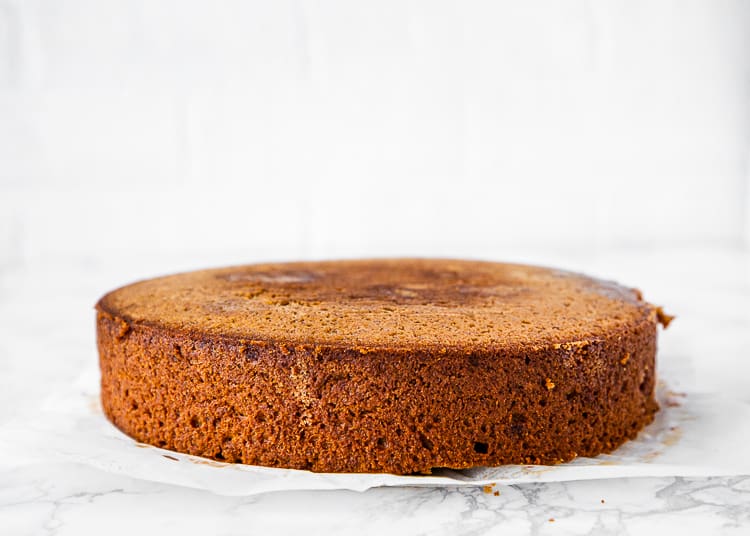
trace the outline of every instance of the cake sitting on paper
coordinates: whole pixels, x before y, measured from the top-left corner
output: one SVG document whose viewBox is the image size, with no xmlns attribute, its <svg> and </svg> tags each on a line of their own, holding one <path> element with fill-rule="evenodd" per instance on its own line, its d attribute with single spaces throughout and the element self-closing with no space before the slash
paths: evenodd
<svg viewBox="0 0 750 536">
<path fill-rule="evenodd" d="M 102 380 L 102 403 L 107 417 L 121 430 L 142 443 L 228 462 L 329 472 L 429 473 L 434 467 L 463 468 L 509 464 L 552 464 L 611 451 L 651 422 L 658 407 L 654 397 L 657 325 L 671 320 L 659 308 L 644 301 L 638 290 L 564 271 L 531 266 L 459 260 L 385 259 L 251 265 L 199 271 L 141 281 L 106 294 L 97 305 L 97 332 Z"/>
</svg>

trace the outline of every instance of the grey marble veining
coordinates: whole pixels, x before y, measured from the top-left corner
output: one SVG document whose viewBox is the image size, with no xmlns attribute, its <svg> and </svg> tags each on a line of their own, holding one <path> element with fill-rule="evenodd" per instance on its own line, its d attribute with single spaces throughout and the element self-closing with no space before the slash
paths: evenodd
<svg viewBox="0 0 750 536">
<path fill-rule="evenodd" d="M 385 533 L 412 534 L 655 534 L 679 527 L 684 534 L 747 534 L 750 526 L 750 476 L 706 478 L 652 478 L 499 486 L 489 491 L 479 488 L 376 488 L 363 493 L 344 491 L 308 492 L 278 492 L 249 497 L 222 497 L 202 491 L 131 479 L 72 464 L 43 464 L 0 471 L 0 526 L 5 534 L 71 535 L 76 534 L 132 534 L 159 529 L 194 534 L 282 533 L 287 534 L 381 534 Z"/>
<path fill-rule="evenodd" d="M 367 491 L 277 492 L 247 497 L 230 497 L 98 471 L 90 466 L 51 461 L 22 465 L 11 459 L 0 459 L 0 536 L 173 533 L 211 535 L 256 534 L 439 534 L 454 535 L 675 534 L 750 534 L 750 475 L 703 478 L 631 478 L 493 487 L 489 492 L 481 488 L 378 488 Z M 750 257 L 745 251 L 623 252 L 612 256 L 571 257 L 568 262 L 546 262 L 640 284 L 649 299 L 666 306 L 679 317 L 660 342 L 661 372 L 681 382 L 674 387 L 701 392 L 733 392 L 747 403 L 746 375 L 730 373 L 746 361 L 750 340 Z M 0 326 L 5 327 L 0 340 L 0 426 L 22 410 L 33 409 L 47 395 L 77 376 L 81 368 L 94 359 L 92 305 L 99 294 L 121 280 L 110 268 L 62 264 L 0 274 Z M 133 271 L 120 266 L 117 273 Z"/>
</svg>

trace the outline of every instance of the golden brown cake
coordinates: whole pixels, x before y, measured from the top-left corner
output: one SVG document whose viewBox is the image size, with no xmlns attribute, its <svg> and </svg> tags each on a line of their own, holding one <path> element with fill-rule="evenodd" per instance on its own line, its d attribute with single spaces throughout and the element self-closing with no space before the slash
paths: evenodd
<svg viewBox="0 0 750 536">
<path fill-rule="evenodd" d="M 639 291 L 573 273 L 531 266 L 455 260 L 399 259 L 252 265 L 184 273 L 135 283 L 106 294 L 96 306 L 103 407 L 109 419 L 124 432 L 139 441 L 172 450 L 232 462 L 327 472 L 427 473 L 438 467 L 462 468 L 508 464 L 550 464 L 611 451 L 651 422 L 658 407 L 654 397 L 657 323 L 670 321 L 660 309 L 643 301 Z"/>
</svg>

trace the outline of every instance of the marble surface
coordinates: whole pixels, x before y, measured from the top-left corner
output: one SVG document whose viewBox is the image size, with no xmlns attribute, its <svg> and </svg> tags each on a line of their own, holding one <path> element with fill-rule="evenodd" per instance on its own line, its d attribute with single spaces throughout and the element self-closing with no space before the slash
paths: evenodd
<svg viewBox="0 0 750 536">
<path fill-rule="evenodd" d="M 360 493 L 347 491 L 277 492 L 248 497 L 224 497 L 202 491 L 101 472 L 86 465 L 42 460 L 23 464 L 8 459 L 0 460 L 0 535 L 51 534 L 127 534 L 160 531 L 202 534 L 270 533 L 279 534 L 384 534 L 662 534 L 669 529 L 698 534 L 750 534 L 750 476 L 636 478 L 473 488 L 379 488 Z M 657 250 L 545 255 L 521 251 L 503 258 L 555 265 L 607 277 L 640 287 L 650 301 L 664 305 L 679 318 L 660 338 L 659 373 L 686 392 L 730 392 L 750 404 L 746 388 L 747 355 L 750 344 L 750 255 L 737 249 L 692 249 Z M 101 292 L 139 277 L 226 262 L 222 260 L 168 259 L 66 259 L 2 267 L 0 279 L 0 427 L 24 411 L 32 410 L 50 393 L 67 386 L 95 356 L 92 305 Z"/>
</svg>

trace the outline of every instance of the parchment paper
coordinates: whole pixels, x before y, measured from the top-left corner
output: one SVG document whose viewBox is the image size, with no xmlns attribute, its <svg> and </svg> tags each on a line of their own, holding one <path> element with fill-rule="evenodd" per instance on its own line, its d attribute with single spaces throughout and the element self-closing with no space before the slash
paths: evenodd
<svg viewBox="0 0 750 536">
<path fill-rule="evenodd" d="M 610 455 L 579 459 L 557 466 L 507 466 L 459 471 L 440 470 L 429 476 L 401 476 L 386 474 L 329 474 L 222 463 L 140 444 L 121 433 L 105 419 L 99 403 L 98 372 L 91 369 L 67 392 L 49 398 L 40 410 L 21 417 L 0 428 L 0 456 L 17 464 L 50 461 L 65 461 L 86 464 L 102 470 L 141 479 L 197 488 L 224 495 L 248 495 L 281 490 L 326 490 L 341 489 L 361 491 L 380 486 L 470 486 L 645 476 L 700 476 L 750 474 L 750 457 L 746 456 L 750 442 L 750 403 L 717 394 L 679 393 L 671 391 L 663 381 L 659 383 L 657 393 L 661 408 L 654 423 L 641 432 L 637 439 L 629 442 Z"/>
</svg>

